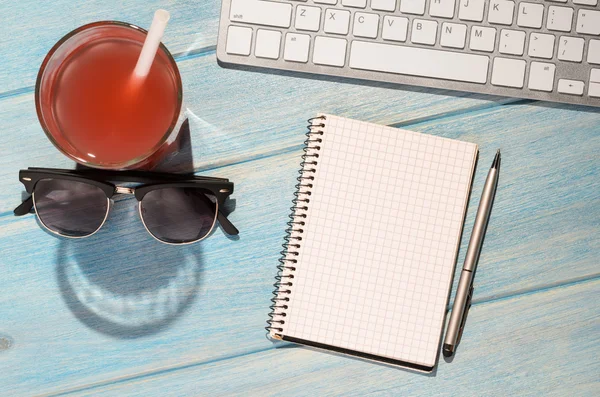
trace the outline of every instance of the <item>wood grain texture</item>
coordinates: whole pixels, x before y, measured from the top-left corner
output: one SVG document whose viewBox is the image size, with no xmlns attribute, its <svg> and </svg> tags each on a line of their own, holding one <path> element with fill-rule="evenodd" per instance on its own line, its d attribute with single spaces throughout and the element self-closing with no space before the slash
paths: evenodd
<svg viewBox="0 0 600 397">
<path fill-rule="evenodd" d="M 2 217 L 0 232 L 4 256 L 0 261 L 3 269 L 6 294 L 1 297 L 0 317 L 4 319 L 1 331 L 15 339 L 15 346 L 1 357 L 8 369 L 0 373 L 0 379 L 9 394 L 31 389 L 48 392 L 117 379 L 187 362 L 202 363 L 272 348 L 263 331 L 277 257 L 291 197 L 300 151 L 296 151 L 214 170 L 210 174 L 229 177 L 236 182 L 236 209 L 230 218 L 243 231 L 239 241 L 228 241 L 219 230 L 204 243 L 182 249 L 164 246 L 151 239 L 139 223 L 132 199 L 118 202 L 106 228 L 89 240 L 75 241 L 58 240 L 40 230 L 32 216 L 22 218 Z M 562 262 L 542 260 L 547 253 L 559 256 L 565 247 L 535 246 L 529 261 L 513 265 L 504 285 L 497 283 L 494 278 L 505 270 L 505 260 L 521 242 L 522 235 L 500 233 L 488 238 L 477 281 L 477 301 L 498 295 L 498 289 L 511 291 L 537 288 L 548 282 L 559 283 L 562 277 L 590 277 L 597 268 L 593 248 L 579 255 L 579 269 L 555 272 L 563 267 Z M 495 210 L 492 224 L 501 229 L 521 225 L 522 220 L 507 211 Z M 576 239 L 572 249 L 575 253 L 588 243 L 586 233 Z M 39 356 L 42 345 L 51 353 L 36 359 L 36 366 L 31 366 L 31 358 Z M 499 194 L 496 208 L 502 208 L 508 199 Z M 532 266 L 545 276 L 531 276 Z M 504 175 L 511 175 L 511 167 L 505 167 Z"/>
<path fill-rule="evenodd" d="M 546 105 L 487 96 L 377 84 L 367 85 L 220 69 L 214 55 L 220 1 L 80 2 L 0 2 L 0 10 L 14 16 L 0 25 L 0 253 L 0 267 L 3 273 L 0 301 L 0 336 L 11 340 L 12 348 L 0 351 L 0 395 L 52 394 L 60 391 L 80 389 L 95 393 L 151 395 L 248 392 L 263 393 L 275 390 L 277 378 L 289 379 L 287 394 L 305 394 L 313 389 L 328 394 L 425 394 L 443 393 L 446 385 L 456 385 L 467 394 L 497 394 L 504 383 L 512 394 L 551 394 L 555 375 L 564 372 L 563 384 L 579 395 L 591 394 L 598 386 L 598 308 L 596 302 L 600 247 L 600 119 L 598 111 L 570 106 Z M 464 355 L 451 365 L 442 363 L 435 379 L 298 349 L 274 350 L 263 334 L 275 269 L 296 176 L 306 119 L 320 111 L 475 142 L 482 148 L 458 263 L 462 262 L 487 167 L 497 146 L 504 150 L 500 186 L 476 281 L 475 308 L 465 335 Z M 184 248 L 167 247 L 154 241 L 144 230 L 131 200 L 117 201 L 106 228 L 90 239 L 76 242 L 56 239 L 40 230 L 33 217 L 12 217 L 23 188 L 17 181 L 17 170 L 28 166 L 73 167 L 72 163 L 53 148 L 38 124 L 31 90 L 41 58 L 60 36 L 81 24 L 102 19 L 124 20 L 144 26 L 158 7 L 169 9 L 173 15 L 165 41 L 178 60 L 184 84 L 186 106 L 190 120 L 194 170 L 230 178 L 236 183 L 236 208 L 230 217 L 242 232 L 239 240 L 228 240 L 219 229 L 204 243 Z M 487 342 L 500 341 L 507 354 L 490 352 Z M 516 343 L 506 339 L 507 329 L 520 331 Z M 493 317 L 496 305 L 504 317 Z M 546 384 L 540 380 L 545 374 L 553 381 Z M 267 360 L 273 360 L 277 370 L 270 369 Z M 288 370 L 297 366 L 297 376 Z"/>
<path fill-rule="evenodd" d="M 185 106 L 191 125 L 195 169 L 206 169 L 300 148 L 304 138 L 306 119 L 322 111 L 388 124 L 401 122 L 408 123 L 444 114 L 453 114 L 468 109 L 495 106 L 507 99 L 470 96 L 456 97 L 433 90 L 428 92 L 404 91 L 384 86 L 370 87 L 272 75 L 222 69 L 217 65 L 214 53 L 201 55 L 179 62 L 184 86 Z M 0 158 L 0 213 L 8 212 L 20 187 L 13 182 L 18 169 L 33 165 L 55 167 L 72 167 L 72 162 L 60 155 L 45 137 L 36 116 L 33 93 L 1 99 L 0 122 L 5 131 L 11 131 L 0 144 L 0 153 L 11 153 Z M 282 114 L 282 97 L 287 109 Z M 340 96 L 348 98 L 340 103 Z M 281 96 L 272 93 L 281 91 Z M 9 195 L 11 204 L 6 203 Z"/>
<path fill-rule="evenodd" d="M 201 395 L 250 395 L 273 396 L 289 395 L 350 396 L 378 395 L 387 396 L 587 396 L 597 395 L 600 364 L 596 358 L 600 352 L 600 309 L 589 310 L 586 301 L 600 295 L 600 280 L 574 285 L 473 306 L 463 338 L 463 344 L 451 364 L 442 360 L 436 372 L 431 375 L 425 375 L 298 347 L 277 349 L 202 365 L 184 366 L 177 371 L 167 368 L 119 384 L 97 385 L 73 395 L 123 396 L 144 396 L 158 393 L 165 396 Z"/>
<path fill-rule="evenodd" d="M 500 243 L 488 249 L 498 254 L 477 275 L 483 287 L 478 287 L 477 300 L 493 296 L 598 274 L 596 259 L 600 243 L 595 232 L 599 227 L 600 217 L 586 215 L 598 213 L 600 198 L 600 182 L 596 149 L 600 144 L 598 133 L 598 113 L 582 112 L 573 107 L 522 105 L 506 105 L 471 112 L 465 115 L 451 115 L 421 122 L 407 122 L 387 116 L 388 124 L 408 126 L 412 129 L 446 137 L 463 139 L 477 143 L 481 149 L 481 165 L 484 170 L 477 173 L 466 225 L 470 229 L 488 164 L 495 149 L 502 146 L 505 159 L 498 198 L 492 220 L 498 219 L 505 227 L 490 228 L 488 244 Z M 295 103 L 291 110 L 298 115 L 291 119 L 277 117 L 279 110 L 273 102 L 258 102 L 252 110 L 244 110 L 237 116 L 232 112 L 218 119 L 219 107 L 212 108 L 204 119 L 190 115 L 195 169 L 207 169 L 229 163 L 238 163 L 279 153 L 293 159 L 300 151 L 307 115 L 316 114 L 307 106 L 302 110 L 310 113 L 299 114 Z M 23 134 L 38 134 L 31 138 L 32 145 L 39 145 L 33 154 L 40 153 L 40 158 L 31 158 L 30 146 L 17 146 L 15 142 L 5 143 L 7 152 L 11 146 L 13 155 L 0 159 L 0 169 L 4 176 L 0 184 L 0 208 L 10 219 L 10 212 L 18 202 L 22 188 L 14 179 L 19 168 L 32 164 L 65 167 L 71 167 L 70 162 L 62 156 L 47 156 L 54 150 L 48 140 L 39 138 L 39 128 L 33 116 Z M 15 109 L 24 109 L 28 102 L 23 97 L 10 99 L 7 114 L 21 114 Z M 340 110 L 342 114 L 360 119 L 369 119 L 368 111 L 360 109 Z M 333 107 L 335 96 L 324 96 L 325 107 Z M 287 166 L 291 175 L 297 167 L 297 162 L 291 161 Z M 569 134 L 564 133 L 565 125 L 559 120 L 569 120 Z M 273 120 L 277 130 L 264 124 L 264 120 Z M 248 119 L 246 127 L 237 128 L 234 123 L 241 123 Z M 549 249 L 539 241 L 553 241 Z M 194 102 L 189 109 L 200 107 L 200 103 Z M 567 248 L 560 243 L 566 239 L 570 242 Z M 469 240 L 463 239 L 463 254 Z M 319 107 L 319 102 L 311 102 L 310 107 Z M 222 112 L 226 111 L 225 103 L 220 101 Z M 236 108 L 245 109 L 241 101 Z M 376 120 L 385 118 L 375 113 Z M 571 261 L 576 261 L 579 265 L 574 268 Z M 251 98 L 243 97 L 245 103 Z"/>
<path fill-rule="evenodd" d="M 0 356 L 6 371 L 0 371 L 1 395 L 13 396 L 32 391 L 42 393 L 142 372 L 184 361 L 209 360 L 271 347 L 265 336 L 264 327 L 281 240 L 292 196 L 293 185 L 286 184 L 297 172 L 297 157 L 271 158 L 213 171 L 212 175 L 227 176 L 236 182 L 235 198 L 255 196 L 255 200 L 237 200 L 236 209 L 230 218 L 241 231 L 240 241 L 230 241 L 219 229 L 203 243 L 180 248 L 166 246 L 155 241 L 147 234 L 140 222 L 132 199 L 117 202 L 107 227 L 89 239 L 75 242 L 53 238 L 38 228 L 33 218 L 2 218 L 0 241 L 11 241 L 3 246 L 0 266 L 3 270 L 6 289 L 0 299 L 1 332 L 14 339 L 14 346 Z M 278 187 L 274 193 L 268 186 Z"/>
</svg>

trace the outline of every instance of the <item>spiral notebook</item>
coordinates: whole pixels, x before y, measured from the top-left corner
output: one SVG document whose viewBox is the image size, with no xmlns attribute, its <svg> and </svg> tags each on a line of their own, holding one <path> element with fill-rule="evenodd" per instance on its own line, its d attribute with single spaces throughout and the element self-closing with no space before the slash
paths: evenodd
<svg viewBox="0 0 600 397">
<path fill-rule="evenodd" d="M 296 196 L 277 277 L 268 329 L 271 339 L 288 341 L 424 371 L 432 371 L 438 359 L 441 337 L 478 149 L 475 144 L 322 114 L 310 121 Z"/>
</svg>

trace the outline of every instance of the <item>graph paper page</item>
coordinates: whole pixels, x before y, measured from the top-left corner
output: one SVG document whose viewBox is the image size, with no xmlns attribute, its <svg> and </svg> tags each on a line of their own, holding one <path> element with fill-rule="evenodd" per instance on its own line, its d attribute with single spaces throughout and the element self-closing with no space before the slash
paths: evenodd
<svg viewBox="0 0 600 397">
<path fill-rule="evenodd" d="M 291 337 L 397 360 L 433 367 L 437 359 L 441 334 L 477 152 L 474 144 L 326 115 L 326 119 L 312 193 L 287 314 L 284 334 Z"/>
</svg>

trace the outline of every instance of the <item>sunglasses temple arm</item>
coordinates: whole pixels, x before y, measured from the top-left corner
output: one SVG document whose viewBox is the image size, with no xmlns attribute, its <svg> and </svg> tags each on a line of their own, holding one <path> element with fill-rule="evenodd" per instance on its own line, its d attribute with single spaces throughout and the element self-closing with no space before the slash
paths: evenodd
<svg viewBox="0 0 600 397">
<path fill-rule="evenodd" d="M 22 216 L 30 213 L 33 207 L 33 199 L 31 195 L 29 198 L 28 198 L 24 201 L 16 208 L 15 207 L 14 214 L 16 216 Z"/>
<path fill-rule="evenodd" d="M 238 229 L 235 227 L 221 211 L 219 211 L 217 217 L 218 220 L 224 231 L 230 235 L 238 235 L 239 233 Z"/>
</svg>

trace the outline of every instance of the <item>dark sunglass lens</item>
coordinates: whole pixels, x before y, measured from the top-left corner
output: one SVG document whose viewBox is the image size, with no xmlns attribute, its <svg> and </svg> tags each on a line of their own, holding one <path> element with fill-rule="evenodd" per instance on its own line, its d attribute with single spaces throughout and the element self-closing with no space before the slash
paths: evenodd
<svg viewBox="0 0 600 397">
<path fill-rule="evenodd" d="M 215 196 L 208 190 L 197 188 L 162 188 L 146 193 L 140 204 L 142 217 L 145 224 L 150 233 L 160 240 L 169 243 L 178 244 L 196 241 L 203 238 L 211 231 L 216 219 L 217 209 L 217 201 Z"/>
<path fill-rule="evenodd" d="M 49 229 L 62 235 L 70 237 L 83 237 L 91 235 L 100 228 L 104 221 L 108 210 L 108 200 L 103 190 L 96 186 L 79 181 L 56 179 L 42 179 L 36 183 L 34 190 L 35 209 L 41 222 Z"/>
</svg>

